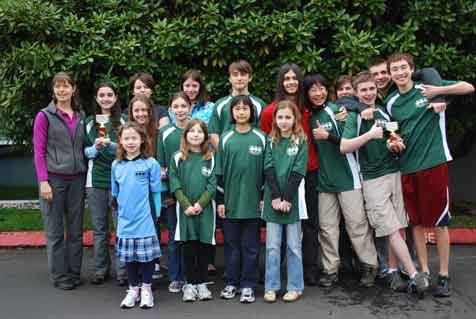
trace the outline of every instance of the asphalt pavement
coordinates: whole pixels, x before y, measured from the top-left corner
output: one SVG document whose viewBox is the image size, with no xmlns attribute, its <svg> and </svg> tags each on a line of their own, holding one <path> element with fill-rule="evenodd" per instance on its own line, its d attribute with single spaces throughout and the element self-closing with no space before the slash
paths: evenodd
<svg viewBox="0 0 476 319">
<path fill-rule="evenodd" d="M 216 282 L 210 287 L 214 295 L 214 300 L 205 302 L 185 303 L 181 302 L 181 294 L 172 294 L 167 291 L 167 279 L 155 283 L 155 308 L 148 310 L 139 309 L 123 310 L 118 307 L 125 293 L 125 288 L 117 286 L 113 279 L 100 286 L 91 285 L 88 281 L 91 275 L 92 259 L 92 249 L 85 248 L 82 278 L 86 284 L 72 291 L 63 291 L 55 288 L 49 283 L 47 274 L 46 253 L 44 249 L 0 249 L 0 318 L 10 319 L 25 318 L 64 318 L 68 319 L 85 318 L 117 319 L 126 318 L 170 318 L 191 319 L 195 318 L 222 319 L 286 318 L 290 319 L 319 318 L 341 318 L 346 319 L 379 318 L 447 318 L 476 319 L 476 246 L 453 246 L 450 265 L 453 290 L 453 294 L 450 298 L 438 299 L 428 296 L 421 301 L 412 295 L 391 292 L 382 285 L 368 289 L 358 288 L 357 278 L 344 278 L 336 288 L 327 290 L 317 287 L 306 287 L 302 299 L 294 303 L 286 304 L 280 300 L 273 304 L 267 304 L 262 300 L 263 286 L 259 286 L 256 293 L 257 300 L 254 304 L 244 305 L 239 303 L 238 299 L 226 301 L 219 299 L 219 292 L 223 287 L 223 281 L 220 274 L 209 279 Z M 437 269 L 436 248 L 431 246 L 430 257 L 432 269 Z M 222 247 L 217 252 L 219 271 L 223 268 Z"/>
</svg>

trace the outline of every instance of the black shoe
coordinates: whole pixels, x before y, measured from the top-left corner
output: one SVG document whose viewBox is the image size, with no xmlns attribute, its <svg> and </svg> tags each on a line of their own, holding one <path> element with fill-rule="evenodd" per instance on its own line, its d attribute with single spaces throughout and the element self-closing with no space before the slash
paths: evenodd
<svg viewBox="0 0 476 319">
<path fill-rule="evenodd" d="M 394 271 L 390 273 L 384 278 L 389 288 L 394 291 L 401 292 L 406 292 L 408 289 L 408 283 L 401 275 L 399 271 Z"/>
<path fill-rule="evenodd" d="M 319 286 L 324 287 L 331 287 L 335 285 L 338 281 L 338 277 L 337 273 L 334 273 L 330 274 L 324 273 L 319 280 Z"/>
<path fill-rule="evenodd" d="M 102 275 L 95 274 L 91 280 L 91 284 L 95 285 L 99 285 L 103 284 L 106 280 L 106 276 Z"/>
<path fill-rule="evenodd" d="M 451 297 L 450 280 L 448 276 L 439 275 L 437 279 L 437 282 L 433 292 L 433 296 L 436 297 Z"/>
<path fill-rule="evenodd" d="M 119 278 L 121 279 L 117 279 L 117 284 L 118 286 L 123 287 L 127 285 L 128 283 L 127 279 L 123 278 Z"/>
<path fill-rule="evenodd" d="M 80 286 L 83 285 L 83 281 L 79 278 L 74 278 L 72 279 L 71 280 L 71 281 L 73 284 L 75 288 Z"/>
<path fill-rule="evenodd" d="M 59 288 L 57 289 L 68 290 L 72 290 L 76 288 L 76 287 L 72 281 L 70 280 L 64 280 L 66 281 L 54 282 L 54 287 Z"/>
<path fill-rule="evenodd" d="M 311 286 L 316 286 L 317 284 L 317 279 L 315 273 L 313 271 L 309 271 L 304 273 L 304 281 L 306 285 Z"/>
<path fill-rule="evenodd" d="M 376 277 L 378 272 L 377 267 L 376 267 L 369 265 L 363 265 L 362 270 L 362 275 L 359 283 L 361 287 L 364 287 L 368 288 L 374 286 Z"/>
</svg>

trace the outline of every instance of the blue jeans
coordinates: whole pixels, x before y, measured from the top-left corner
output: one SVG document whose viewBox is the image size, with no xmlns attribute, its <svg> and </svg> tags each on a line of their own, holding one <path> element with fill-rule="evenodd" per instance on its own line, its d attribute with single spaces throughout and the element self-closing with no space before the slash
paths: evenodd
<svg viewBox="0 0 476 319">
<path fill-rule="evenodd" d="M 286 232 L 286 247 L 287 269 L 287 291 L 297 291 L 302 292 L 304 288 L 302 255 L 301 238 L 301 221 L 296 223 L 283 225 L 269 222 L 266 223 L 266 258 L 265 281 L 265 290 L 278 291 L 281 287 L 280 275 L 281 255 L 281 240 L 284 228 Z"/>
<path fill-rule="evenodd" d="M 170 281 L 184 281 L 184 266 L 183 261 L 182 250 L 178 242 L 174 240 L 176 230 L 177 222 L 176 209 L 176 205 L 172 205 L 162 209 L 165 210 L 167 216 L 168 238 L 168 243 L 167 247 L 168 253 L 168 275 Z"/>
<path fill-rule="evenodd" d="M 226 280 L 226 284 L 242 288 L 255 288 L 258 280 L 258 266 L 260 242 L 260 234 L 259 229 L 260 219 L 231 219 L 225 218 L 223 223 L 224 239 L 225 264 Z"/>
</svg>

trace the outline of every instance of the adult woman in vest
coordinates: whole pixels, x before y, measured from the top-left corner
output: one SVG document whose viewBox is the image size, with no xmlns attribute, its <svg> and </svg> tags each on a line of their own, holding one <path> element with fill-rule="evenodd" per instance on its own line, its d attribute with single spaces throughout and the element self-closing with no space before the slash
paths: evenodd
<svg viewBox="0 0 476 319">
<path fill-rule="evenodd" d="M 85 174 L 87 169 L 84 153 L 85 139 L 84 117 L 77 99 L 78 93 L 73 79 L 67 73 L 61 72 L 55 75 L 52 81 L 53 101 L 38 113 L 35 119 L 33 136 L 34 150 L 34 159 L 39 186 L 40 203 L 44 224 L 47 245 L 48 267 L 50 279 L 55 287 L 65 290 L 72 290 L 81 284 L 80 273 L 82 258 L 82 227 L 83 223 Z M 64 233 L 66 228 L 66 237 Z"/>
</svg>

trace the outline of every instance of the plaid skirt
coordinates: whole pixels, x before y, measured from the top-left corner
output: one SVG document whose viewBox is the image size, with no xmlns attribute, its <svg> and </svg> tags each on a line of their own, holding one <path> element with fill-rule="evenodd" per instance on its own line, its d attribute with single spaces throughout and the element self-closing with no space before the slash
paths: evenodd
<svg viewBox="0 0 476 319">
<path fill-rule="evenodd" d="M 153 261 L 161 256 L 160 244 L 156 236 L 140 238 L 118 238 L 116 246 L 116 255 L 120 261 L 125 263 L 130 262 L 139 262 L 143 263 Z"/>
</svg>

